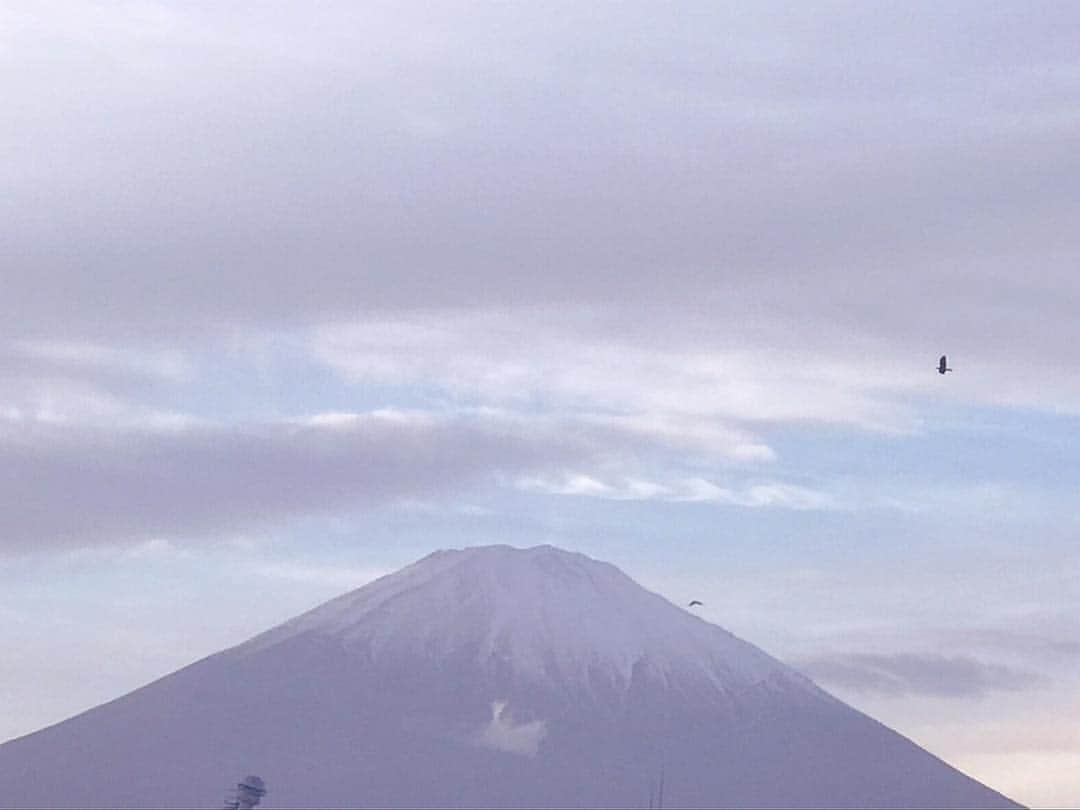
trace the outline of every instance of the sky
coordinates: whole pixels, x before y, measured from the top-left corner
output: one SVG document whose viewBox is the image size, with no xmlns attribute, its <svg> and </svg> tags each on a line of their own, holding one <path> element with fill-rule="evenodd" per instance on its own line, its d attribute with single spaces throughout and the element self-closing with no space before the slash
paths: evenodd
<svg viewBox="0 0 1080 810">
<path fill-rule="evenodd" d="M 528 3 L 8 2 L 0 6 L 0 618 L 0 740 L 28 733 L 128 691 L 436 549 L 485 543 L 553 544 L 611 561 L 676 602 L 702 599 L 701 614 L 801 669 L 829 690 L 996 789 L 1030 805 L 1069 807 L 1080 803 L 1080 272 L 1080 53 L 1080 10 L 1072 3 Z M 934 372 L 946 352 L 954 373 Z"/>
</svg>

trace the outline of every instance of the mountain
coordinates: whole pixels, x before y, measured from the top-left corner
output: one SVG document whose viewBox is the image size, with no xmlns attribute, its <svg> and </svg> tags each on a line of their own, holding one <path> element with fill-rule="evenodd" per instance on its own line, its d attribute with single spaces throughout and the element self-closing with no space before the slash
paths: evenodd
<svg viewBox="0 0 1080 810">
<path fill-rule="evenodd" d="M 269 788 L 263 807 L 643 807 L 663 804 L 669 807 L 1017 807 L 1008 799 L 960 773 L 903 737 L 828 695 L 803 676 L 751 645 L 646 590 L 610 564 L 546 546 L 524 550 L 495 546 L 436 553 L 249 640 L 67 721 L 0 746 L 0 807 L 216 807 L 229 786 L 246 773 L 261 775 Z"/>
</svg>

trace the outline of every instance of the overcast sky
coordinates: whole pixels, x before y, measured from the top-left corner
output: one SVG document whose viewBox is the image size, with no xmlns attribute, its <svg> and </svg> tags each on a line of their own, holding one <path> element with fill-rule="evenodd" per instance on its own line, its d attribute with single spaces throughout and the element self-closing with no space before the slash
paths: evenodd
<svg viewBox="0 0 1080 810">
<path fill-rule="evenodd" d="M 537 4 L 12 2 L 0 5 L 0 649 L 0 739 L 20 735 L 106 700 L 442 546 L 553 543 L 609 560 L 674 600 L 702 599 L 703 615 L 805 670 L 821 684 L 988 784 L 1027 804 L 1073 806 L 1080 800 L 1080 287 L 1080 10 L 1070 3 L 541 3 Z M 933 367 L 946 351 L 955 372 L 941 378 Z"/>
</svg>

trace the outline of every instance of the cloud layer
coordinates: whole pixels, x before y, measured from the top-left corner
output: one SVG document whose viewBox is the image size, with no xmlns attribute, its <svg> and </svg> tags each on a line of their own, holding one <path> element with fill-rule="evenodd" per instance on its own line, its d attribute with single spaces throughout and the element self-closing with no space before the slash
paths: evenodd
<svg viewBox="0 0 1080 810">
<path fill-rule="evenodd" d="M 177 6 L 146 1 L 117 6 L 7 4 L 1 49 L 11 114 L 3 125 L 5 290 L 0 330 L 57 341 L 96 334 L 161 339 L 326 323 L 365 313 L 487 307 L 606 305 L 643 324 L 657 307 L 671 324 L 689 318 L 732 326 L 727 338 L 751 339 L 746 327 L 787 329 L 786 349 L 830 329 L 837 357 L 846 343 L 887 344 L 919 358 L 949 349 L 971 367 L 994 367 L 1002 401 L 1078 400 L 1076 386 L 1045 381 L 1048 372 L 1075 372 L 1076 250 L 1076 94 L 1080 78 L 1071 36 L 1078 12 L 1057 4 L 1028 15 L 966 2 L 945 13 L 930 3 L 870 14 L 853 6 L 805 11 L 789 4 L 689 9 L 663 16 L 644 2 L 587 8 L 552 3 L 509 12 L 495 4 L 456 10 L 326 2 L 297 20 L 286 5 Z"/>
<path fill-rule="evenodd" d="M 309 514 L 331 514 L 395 500 L 434 496 L 491 480 L 496 475 L 517 475 L 589 457 L 584 443 L 524 433 L 497 422 L 392 411 L 370 413 L 322 416 L 304 422 L 222 427 L 191 426 L 168 430 L 131 429 L 120 433 L 90 428 L 0 426 L 0 472 L 5 484 L 6 502 L 0 532 L 7 548 L 31 548 L 204 535 L 266 525 Z"/>
<path fill-rule="evenodd" d="M 797 665 L 811 677 L 828 687 L 864 692 L 874 692 L 892 696 L 919 695 L 953 698 L 958 697 L 982 697 L 993 691 L 1028 689 L 1040 681 L 1036 674 L 996 664 L 987 663 L 971 657 L 908 653 L 886 654 L 852 653 L 844 655 L 803 661 Z"/>
</svg>

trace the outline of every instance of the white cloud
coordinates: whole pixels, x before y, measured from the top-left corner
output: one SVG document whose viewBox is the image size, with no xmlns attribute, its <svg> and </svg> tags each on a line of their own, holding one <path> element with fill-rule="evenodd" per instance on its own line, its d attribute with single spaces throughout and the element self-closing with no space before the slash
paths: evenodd
<svg viewBox="0 0 1080 810">
<path fill-rule="evenodd" d="M 774 482 L 751 485 L 741 490 L 734 491 L 718 487 L 700 479 L 695 479 L 688 483 L 693 492 L 685 500 L 699 500 L 753 507 L 775 507 L 799 510 L 814 510 L 847 508 L 841 506 L 834 497 L 827 493 L 796 485 Z"/>
<path fill-rule="evenodd" d="M 581 422 L 601 428 L 612 429 L 631 436 L 636 435 L 645 441 L 667 446 L 692 455 L 710 455 L 738 462 L 754 463 L 774 461 L 777 456 L 772 448 L 748 431 L 706 416 L 673 414 L 662 413 L 606 414 L 583 414 L 577 417 Z"/>
<path fill-rule="evenodd" d="M 595 497 L 612 500 L 714 503 L 752 508 L 780 508 L 798 510 L 833 510 L 847 508 L 828 493 L 796 485 L 774 482 L 752 484 L 738 489 L 723 487 L 702 478 L 682 478 L 662 483 L 634 478 L 620 478 L 616 480 L 601 480 L 595 476 L 579 473 L 564 473 L 557 475 L 520 477 L 516 483 L 520 489 L 560 495 Z"/>
<path fill-rule="evenodd" d="M 196 419 L 182 412 L 143 406 L 128 399 L 103 390 L 98 386 L 75 380 L 52 377 L 19 380 L 13 385 L 0 385 L 0 429 L 5 421 L 10 426 L 26 428 L 38 424 L 46 425 L 99 426 L 119 431 L 139 428 L 162 429 L 185 427 L 197 423 Z"/>
<path fill-rule="evenodd" d="M 297 424 L 318 428 L 352 430 L 379 423 L 420 428 L 429 428 L 437 424 L 439 418 L 433 413 L 417 410 L 403 410 L 391 408 L 382 408 L 366 412 L 322 412 L 296 420 Z"/>
<path fill-rule="evenodd" d="M 919 425 L 913 410 L 897 396 L 926 389 L 932 376 L 880 358 L 829 356 L 809 347 L 804 350 L 750 343 L 729 331 L 672 312 L 684 332 L 650 314 L 641 324 L 611 324 L 617 313 L 589 310 L 568 311 L 483 309 L 374 319 L 317 329 L 312 336 L 312 355 L 353 380 L 374 383 L 439 385 L 461 397 L 507 406 L 548 405 L 596 421 L 751 460 L 769 460 L 771 451 L 738 425 L 792 422 L 850 425 L 868 430 L 909 431 Z"/>
</svg>

